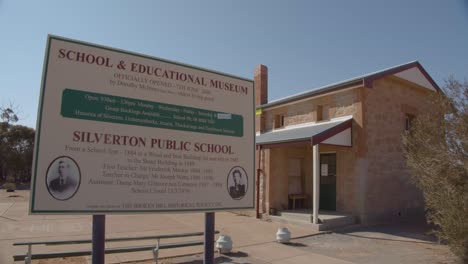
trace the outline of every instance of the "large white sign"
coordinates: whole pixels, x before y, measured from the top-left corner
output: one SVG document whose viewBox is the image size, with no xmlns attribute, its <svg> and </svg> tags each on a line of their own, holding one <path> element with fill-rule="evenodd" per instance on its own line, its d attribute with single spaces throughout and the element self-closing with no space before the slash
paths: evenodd
<svg viewBox="0 0 468 264">
<path fill-rule="evenodd" d="M 31 199 L 31 213 L 113 213 L 134 212 L 213 211 L 227 209 L 245 209 L 254 207 L 254 94 L 253 81 L 225 74 L 143 55 L 49 35 L 47 46 L 38 115 L 36 146 L 33 168 L 33 183 Z"/>
</svg>

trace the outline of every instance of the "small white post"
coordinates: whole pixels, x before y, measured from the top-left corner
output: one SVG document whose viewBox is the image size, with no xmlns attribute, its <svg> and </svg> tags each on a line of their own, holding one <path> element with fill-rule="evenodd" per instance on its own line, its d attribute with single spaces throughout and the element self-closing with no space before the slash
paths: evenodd
<svg viewBox="0 0 468 264">
<path fill-rule="evenodd" d="M 280 227 L 277 232 L 276 234 L 276 238 L 277 242 L 282 243 L 289 243 L 291 238 L 291 234 L 289 230 L 285 227 Z"/>
<path fill-rule="evenodd" d="M 313 198 L 313 224 L 318 224 L 319 202 L 319 190 L 320 185 L 319 181 L 320 167 L 319 169 L 320 163 L 319 148 L 318 144 L 314 145 L 313 146 Z"/>
<path fill-rule="evenodd" d="M 156 264 L 158 263 L 159 251 L 159 249 L 160 239 L 157 239 L 156 243 L 156 247 L 153 250 L 153 255 L 155 263 Z"/>
<path fill-rule="evenodd" d="M 223 254 L 230 253 L 232 250 L 232 245 L 233 245 L 231 237 L 227 235 L 220 235 L 217 241 L 216 242 L 216 246 L 214 246 L 218 249 L 219 253 Z"/>
<path fill-rule="evenodd" d="M 31 264 L 32 254 L 32 245 L 30 244 L 28 244 L 28 249 L 27 258 L 25 259 L 25 263 L 27 264 Z"/>
</svg>

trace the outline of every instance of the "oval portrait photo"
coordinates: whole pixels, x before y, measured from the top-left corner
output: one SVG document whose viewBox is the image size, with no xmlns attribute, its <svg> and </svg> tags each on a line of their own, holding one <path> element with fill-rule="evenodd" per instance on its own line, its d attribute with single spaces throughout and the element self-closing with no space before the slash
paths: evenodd
<svg viewBox="0 0 468 264">
<path fill-rule="evenodd" d="M 247 191 L 248 187 L 248 178 L 247 174 L 243 168 L 239 166 L 234 166 L 230 171 L 228 175 L 227 182 L 227 186 L 228 192 L 231 197 L 236 200 L 239 200 L 243 198 Z"/>
<path fill-rule="evenodd" d="M 81 179 L 80 170 L 78 165 L 72 158 L 65 156 L 61 156 L 52 161 L 48 168 L 46 178 L 46 185 L 49 192 L 52 197 L 58 200 L 67 200 L 71 198 L 77 191 L 79 187 Z"/>
</svg>

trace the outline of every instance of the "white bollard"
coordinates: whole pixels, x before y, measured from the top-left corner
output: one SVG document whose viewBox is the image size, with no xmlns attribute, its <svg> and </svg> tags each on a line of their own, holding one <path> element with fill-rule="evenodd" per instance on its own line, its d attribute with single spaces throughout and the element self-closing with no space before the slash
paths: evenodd
<svg viewBox="0 0 468 264">
<path fill-rule="evenodd" d="M 216 248 L 218 249 L 219 253 L 223 254 L 231 252 L 232 248 L 232 244 L 233 244 L 231 239 L 230 236 L 224 235 L 220 235 L 217 241 L 216 242 Z"/>
<path fill-rule="evenodd" d="M 159 263 L 158 262 L 158 258 L 159 252 L 158 248 L 154 248 L 153 251 L 153 256 L 155 264 Z"/>
<path fill-rule="evenodd" d="M 290 241 L 291 235 L 290 231 L 286 228 L 284 227 L 280 227 L 277 232 L 276 234 L 276 238 L 277 242 L 282 243 L 288 243 Z"/>
</svg>

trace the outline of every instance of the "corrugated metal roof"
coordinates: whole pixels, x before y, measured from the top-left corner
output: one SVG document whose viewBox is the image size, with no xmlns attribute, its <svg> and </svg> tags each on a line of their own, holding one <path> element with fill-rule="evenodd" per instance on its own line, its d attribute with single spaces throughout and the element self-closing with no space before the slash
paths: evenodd
<svg viewBox="0 0 468 264">
<path fill-rule="evenodd" d="M 359 76 L 346 80 L 328 85 L 308 91 L 297 94 L 276 100 L 270 102 L 256 107 L 258 109 L 265 109 L 274 106 L 279 105 L 301 99 L 338 90 L 361 84 L 364 85 L 366 81 L 371 81 L 386 75 L 395 73 L 412 67 L 416 67 L 420 69 L 428 80 L 432 83 L 437 90 L 441 90 L 440 89 L 430 76 L 429 76 L 425 70 L 418 61 L 413 61 L 407 63 L 385 69 L 370 73 Z"/>
<path fill-rule="evenodd" d="M 256 136 L 256 144 L 259 145 L 269 144 L 286 143 L 297 141 L 311 140 L 312 144 L 312 137 L 316 136 L 344 123 L 352 119 L 352 116 L 342 118 L 338 118 L 327 122 L 311 123 L 302 125 L 264 133 Z"/>
</svg>

